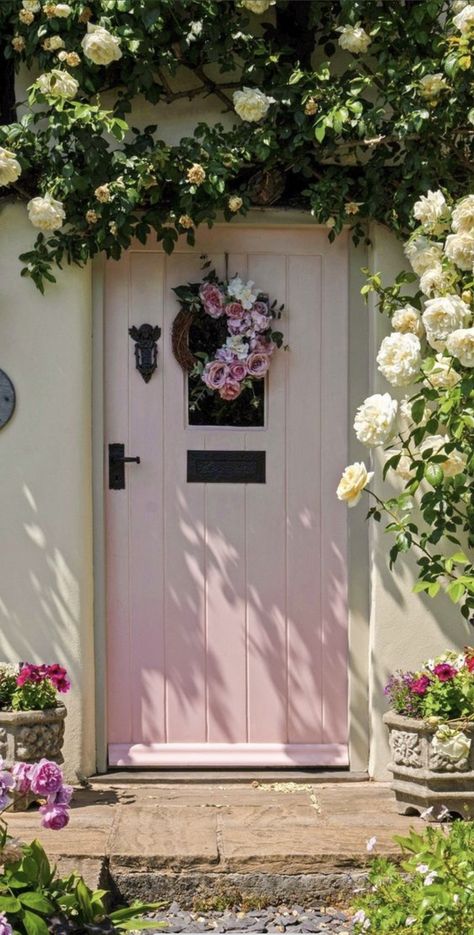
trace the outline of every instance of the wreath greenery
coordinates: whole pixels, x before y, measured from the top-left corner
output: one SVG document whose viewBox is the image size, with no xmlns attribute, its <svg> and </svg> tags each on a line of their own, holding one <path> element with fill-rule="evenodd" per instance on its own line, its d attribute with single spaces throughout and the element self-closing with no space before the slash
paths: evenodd
<svg viewBox="0 0 474 935">
<path fill-rule="evenodd" d="M 283 346 L 283 334 L 273 326 L 281 317 L 284 306 L 273 301 L 251 281 L 245 282 L 237 275 L 230 279 L 221 280 L 207 260 L 203 268 L 208 270 L 201 283 L 190 283 L 173 288 L 181 307 L 174 323 L 172 341 L 175 357 L 188 375 L 189 416 L 191 424 L 263 425 L 264 379 L 269 369 L 275 351 Z"/>
</svg>

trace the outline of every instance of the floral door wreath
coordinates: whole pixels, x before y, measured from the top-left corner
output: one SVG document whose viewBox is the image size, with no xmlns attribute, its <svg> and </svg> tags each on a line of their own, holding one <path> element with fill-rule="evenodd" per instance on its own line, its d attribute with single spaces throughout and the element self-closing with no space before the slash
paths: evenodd
<svg viewBox="0 0 474 935">
<path fill-rule="evenodd" d="M 283 345 L 283 333 L 274 329 L 275 320 L 280 319 L 284 305 L 277 307 L 276 299 L 270 304 L 269 296 L 256 288 L 253 281 L 244 282 L 238 275 L 231 279 L 219 280 L 214 269 L 209 269 L 201 283 L 191 283 L 173 288 L 180 305 L 180 311 L 174 320 L 172 336 L 173 353 L 183 370 L 189 374 L 189 403 L 191 411 L 199 410 L 211 395 L 224 404 L 239 402 L 239 406 L 258 408 L 263 406 L 263 395 L 258 389 L 258 383 L 262 381 L 269 369 L 274 352 Z M 217 406 L 217 422 L 232 422 L 227 405 Z"/>
</svg>

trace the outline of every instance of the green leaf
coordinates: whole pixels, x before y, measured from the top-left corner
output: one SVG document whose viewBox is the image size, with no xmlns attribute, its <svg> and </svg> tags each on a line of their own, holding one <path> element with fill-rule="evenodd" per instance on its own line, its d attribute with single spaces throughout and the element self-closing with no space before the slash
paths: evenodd
<svg viewBox="0 0 474 935">
<path fill-rule="evenodd" d="M 0 912 L 11 913 L 17 913 L 21 911 L 21 904 L 18 899 L 12 896 L 0 896 Z"/>
<path fill-rule="evenodd" d="M 326 128 L 325 123 L 318 123 L 315 128 L 315 137 L 318 142 L 322 143 L 325 137 L 326 132 Z"/>
<path fill-rule="evenodd" d="M 24 912 L 22 921 L 28 935 L 49 935 L 49 930 L 45 921 L 38 915 L 26 909 Z"/>
<path fill-rule="evenodd" d="M 52 903 L 41 894 L 37 892 L 27 892 L 19 896 L 19 899 L 22 905 L 37 912 L 46 914 L 54 912 L 54 907 Z"/>
</svg>

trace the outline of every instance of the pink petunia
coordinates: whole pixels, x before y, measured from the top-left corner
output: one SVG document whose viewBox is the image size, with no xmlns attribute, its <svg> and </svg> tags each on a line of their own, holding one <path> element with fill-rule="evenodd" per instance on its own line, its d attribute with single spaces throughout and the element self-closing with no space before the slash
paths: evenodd
<svg viewBox="0 0 474 935">
<path fill-rule="evenodd" d="M 444 682 L 449 681 L 454 678 L 457 674 L 458 670 L 453 666 L 448 663 L 439 663 L 433 668 L 433 672 L 437 677 L 440 681 Z"/>
</svg>

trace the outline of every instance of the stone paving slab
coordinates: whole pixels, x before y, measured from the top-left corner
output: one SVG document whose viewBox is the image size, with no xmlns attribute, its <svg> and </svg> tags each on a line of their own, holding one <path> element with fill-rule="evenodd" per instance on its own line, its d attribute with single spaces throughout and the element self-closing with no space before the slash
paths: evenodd
<svg viewBox="0 0 474 935">
<path fill-rule="evenodd" d="M 151 805 L 144 807 L 136 805 L 121 809 L 114 827 L 113 837 L 109 857 L 113 866 L 131 866 L 148 870 L 167 869 L 181 870 L 188 867 L 210 869 L 219 862 L 217 839 L 216 815 L 212 809 L 174 806 L 170 807 Z"/>
</svg>

